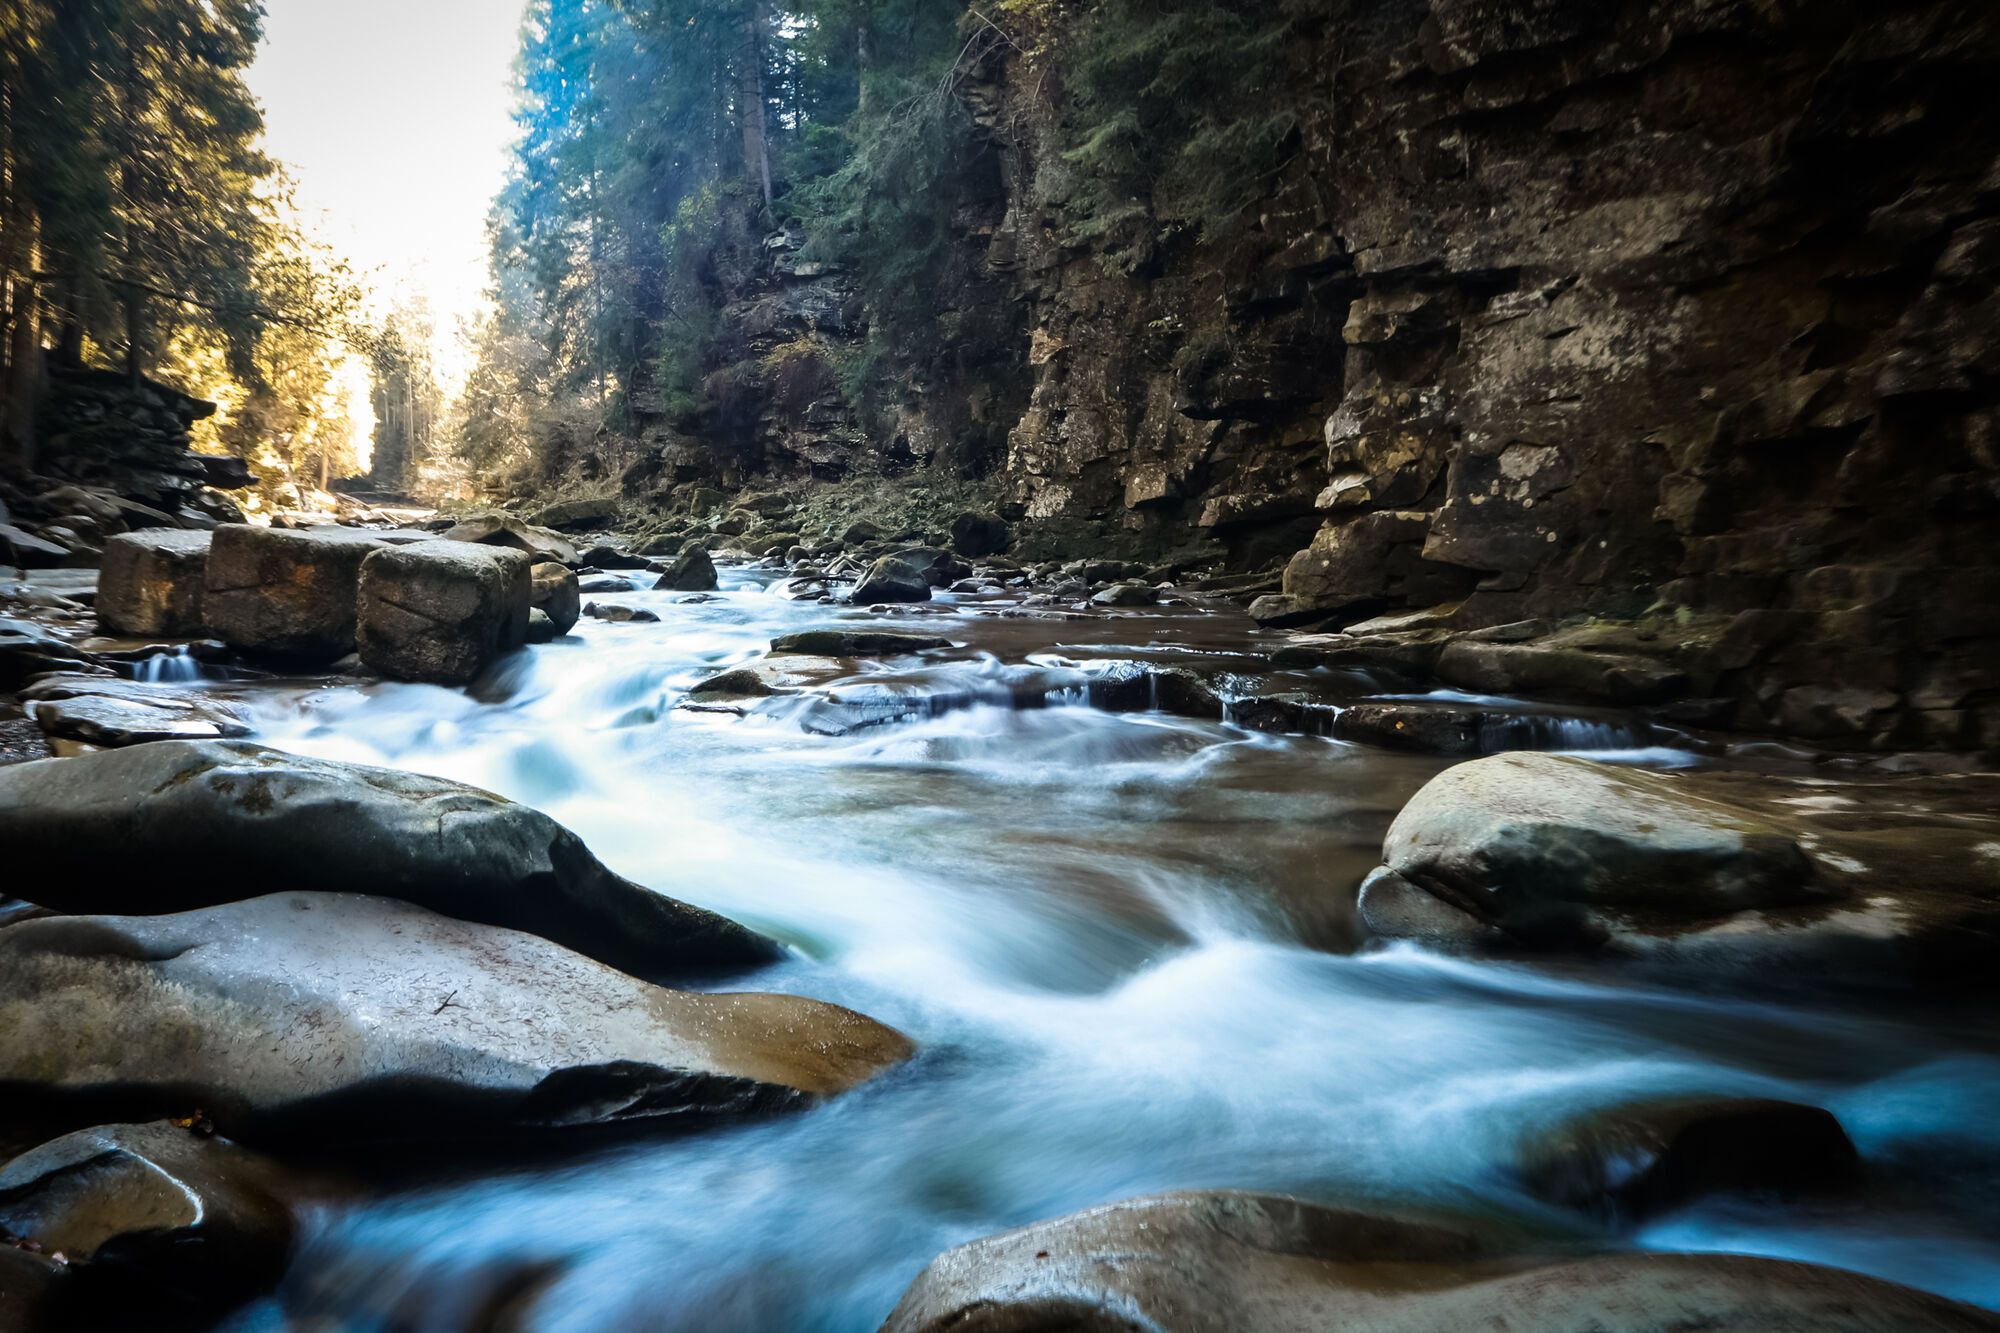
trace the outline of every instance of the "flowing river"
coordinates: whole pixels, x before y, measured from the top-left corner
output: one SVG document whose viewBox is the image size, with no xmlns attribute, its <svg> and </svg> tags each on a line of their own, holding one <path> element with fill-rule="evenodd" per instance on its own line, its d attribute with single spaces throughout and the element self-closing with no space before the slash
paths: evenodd
<svg viewBox="0 0 2000 1333">
<path fill-rule="evenodd" d="M 831 736 L 782 704 L 746 717 L 674 708 L 701 677 L 759 656 L 775 634 L 838 622 L 851 612 L 778 596 L 767 572 L 726 568 L 715 600 L 634 590 L 614 600 L 658 612 L 660 623 L 581 622 L 573 637 L 523 653 L 472 694 L 424 686 L 211 682 L 254 708 L 261 741 L 303 753 L 407 768 L 469 781 L 547 810 L 617 870 L 660 891 L 725 912 L 797 946 L 795 960 L 728 987 L 791 991 L 843 1003 L 903 1029 L 923 1046 L 919 1059 L 859 1091 L 789 1118 L 483 1168 L 317 1217 L 282 1291 L 234 1327 L 463 1330 L 531 1286 L 536 1329 L 872 1330 L 928 1259 L 960 1241 L 1097 1203 L 1178 1187 L 1248 1187 L 1339 1203 L 1469 1213 L 1556 1240 L 1809 1258 L 2000 1307 L 2000 1042 L 1987 1012 L 1639 986 L 1602 971 L 1476 963 L 1365 944 L 1351 904 L 1398 806 L 1447 761 L 1143 712 L 1100 712 L 1058 691 L 1041 707 L 1017 707 L 1020 685 L 1107 658 L 1252 669 L 1270 643 L 1229 610 L 1190 608 L 1060 619 L 1022 616 L 1006 598 L 966 599 L 893 624 L 966 643 L 920 671 L 882 672 L 884 687 L 952 701 L 915 718 Z M 1825 1106 L 1841 1118 L 1868 1166 L 1861 1189 L 1822 1202 L 1709 1202 L 1618 1235 L 1529 1199 L 1508 1171 L 1518 1144 L 1566 1116 L 1658 1094 L 1780 1097 Z M 1674 748 L 1635 749 L 1619 727 L 1557 719 L 1542 734 L 1635 763 L 1697 762 Z"/>
</svg>

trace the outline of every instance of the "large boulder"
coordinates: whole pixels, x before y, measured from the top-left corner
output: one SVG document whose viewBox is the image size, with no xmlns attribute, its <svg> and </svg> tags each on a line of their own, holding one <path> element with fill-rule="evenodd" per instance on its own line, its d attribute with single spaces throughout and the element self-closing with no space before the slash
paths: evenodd
<svg viewBox="0 0 2000 1333">
<path fill-rule="evenodd" d="M 600 497 L 559 502 L 546 506 L 535 515 L 536 525 L 563 531 L 588 531 L 607 527 L 615 520 L 618 512 L 618 503 L 614 498 Z"/>
<path fill-rule="evenodd" d="M 452 919 L 396 900 L 352 894 L 286 892 L 168 916 L 76 916 L 33 919 L 0 930 L 0 1084 L 14 1100 L 33 1096 L 53 1111 L 110 1105 L 124 1115 L 200 1105 L 222 1132 L 250 1141 L 461 1140 L 469 1136 L 579 1126 L 692 1122 L 757 1114 L 843 1091 L 905 1060 L 913 1048 L 904 1036 L 849 1010 L 792 995 L 689 993 L 645 983 L 533 935 Z"/>
<path fill-rule="evenodd" d="M 580 616 L 580 587 L 578 577 L 563 565 L 553 562 L 542 562 L 533 565 L 530 571 L 531 582 L 530 599 L 532 608 L 543 612 L 548 618 L 554 635 L 568 634 Z"/>
<path fill-rule="evenodd" d="M 242 715 L 225 703 L 172 687 L 103 676 L 63 673 L 39 678 L 20 693 L 33 719 L 47 736 L 101 746 L 129 746 L 157 741 L 214 739 L 249 735 L 252 729 Z"/>
<path fill-rule="evenodd" d="M 952 523 L 952 548 L 958 555 L 974 559 L 996 554 L 1007 549 L 1013 537 L 1006 522 L 996 514 L 967 511 L 958 515 Z"/>
<path fill-rule="evenodd" d="M 548 561 L 574 566 L 579 558 L 577 547 L 566 538 L 550 529 L 529 524 L 515 516 L 503 513 L 490 513 L 465 519 L 443 532 L 445 539 L 506 547 L 526 552 L 537 562 Z"/>
<path fill-rule="evenodd" d="M 970 567 L 947 552 L 931 547 L 912 547 L 884 555 L 870 565 L 858 582 L 851 599 L 855 603 L 909 603 L 929 601 L 932 588 L 949 586 L 953 581 L 970 573 Z"/>
<path fill-rule="evenodd" d="M 156 529 L 115 535 L 105 543 L 95 607 L 101 629 L 107 634 L 135 636 L 194 637 L 204 633 L 203 598 L 211 536 L 210 532 Z"/>
<path fill-rule="evenodd" d="M 299 757 L 244 742 L 166 742 L 0 769 L 0 839 L 15 875 L 8 889 L 45 906 L 78 913 L 169 913 L 247 898 L 282 886 L 317 891 L 359 891 L 399 898 L 463 920 L 528 931 L 643 978 L 660 979 L 758 966 L 779 957 L 777 945 L 732 921 L 642 888 L 605 868 L 573 833 L 539 812 L 463 784 L 391 770 Z"/>
<path fill-rule="evenodd" d="M 1542 1333 L 1661 1333 L 1694 1328 L 1755 1333 L 1895 1333 L 1907 1329 L 1992 1333 L 2000 1321 L 1985 1311 L 1838 1269 L 1745 1257 L 1643 1253 L 1577 1257 L 1507 1253 L 1467 1230 L 1313 1206 L 1290 1198 L 1226 1192 L 1191 1192 L 1143 1198 L 1097 1208 L 964 1244 L 935 1259 L 908 1289 L 884 1325 L 884 1333 L 1320 1333 L 1338 1329 L 1409 1333 L 1477 1328 Z"/>
<path fill-rule="evenodd" d="M 295 1232 L 290 1202 L 303 1182 L 275 1163 L 228 1140 L 169 1121 L 101 1126 L 64 1135 L 0 1165 L 0 1231 L 36 1243 L 44 1254 L 62 1253 L 71 1267 L 72 1299 L 85 1307 L 75 1313 L 109 1319 L 137 1314 L 141 1302 L 150 1314 L 216 1312 L 273 1283 L 281 1275 Z"/>
<path fill-rule="evenodd" d="M 1594 952 L 1743 966 L 1771 978 L 1809 973 L 1843 980 L 1980 982 L 2000 932 L 2000 860 L 1981 849 L 2000 843 L 2000 778 L 1792 780 L 1762 774 L 1657 772 L 1570 756 L 1512 753 L 1456 765 L 1432 780 L 1401 810 L 1384 841 L 1384 867 L 1362 887 L 1361 913 L 1375 932 L 1447 945 Z"/>
<path fill-rule="evenodd" d="M 691 546 L 667 565 L 654 585 L 655 590 L 700 592 L 715 590 L 718 586 L 717 572 L 711 555 L 700 546 Z"/>
<path fill-rule="evenodd" d="M 531 594 L 530 559 L 524 552 L 492 546 L 449 541 L 430 541 L 408 546 L 382 548 L 371 553 L 362 563 L 357 598 L 357 644 L 363 662 L 386 677 L 454 685 L 470 681 L 501 653 L 526 643 Z"/>
<path fill-rule="evenodd" d="M 394 545 L 427 540 L 418 535 L 329 526 L 292 530 L 229 524 L 214 530 L 206 571 L 204 614 L 211 632 L 238 649 L 317 661 L 330 661 L 355 651 L 357 598 L 362 563 L 371 553 Z"/>
</svg>

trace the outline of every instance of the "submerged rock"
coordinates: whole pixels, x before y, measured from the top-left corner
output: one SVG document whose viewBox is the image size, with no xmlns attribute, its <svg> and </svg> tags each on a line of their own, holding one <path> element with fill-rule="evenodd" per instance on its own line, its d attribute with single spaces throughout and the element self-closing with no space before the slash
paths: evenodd
<svg viewBox="0 0 2000 1333">
<path fill-rule="evenodd" d="M 115 535 L 105 543 L 95 607 L 101 629 L 109 635 L 191 637 L 204 633 L 203 598 L 211 536 L 209 532 L 155 529 Z"/>
<path fill-rule="evenodd" d="M 289 1198 L 299 1189 L 300 1179 L 275 1163 L 224 1138 L 200 1135 L 171 1121 L 101 1126 L 64 1135 L 0 1165 L 0 1231 L 39 1244 L 44 1253 L 62 1253 L 71 1265 L 70 1298 L 77 1316 L 107 1318 L 205 1311 L 213 1314 L 277 1281 L 295 1235 Z"/>
<path fill-rule="evenodd" d="M 844 658 L 912 653 L 952 646 L 951 641 L 941 637 L 893 631 L 829 629 L 803 631 L 778 637 L 771 642 L 770 652 L 775 655 L 803 655 Z"/>
<path fill-rule="evenodd" d="M 531 584 L 529 557 L 518 551 L 455 541 L 428 541 L 414 546 L 382 549 L 371 553 L 362 564 L 357 601 L 357 645 L 364 664 L 393 679 L 448 684 L 468 683 L 500 654 L 526 643 Z"/>
<path fill-rule="evenodd" d="M 790 995 L 688 993 L 651 985 L 532 935 L 444 917 L 404 902 L 355 894 L 285 892 L 167 916 L 79 916 L 35 919 L 0 930 L 0 1085 L 47 1100 L 150 1109 L 198 1104 L 226 1133 L 253 1140 L 455 1140 L 474 1134 L 753 1115 L 845 1090 L 907 1059 L 912 1047 L 901 1034 L 846 1009 Z"/>
<path fill-rule="evenodd" d="M 1639 1103 L 1602 1110 L 1552 1129 L 1524 1144 L 1516 1170 L 1529 1193 L 1552 1203 L 1621 1220 L 1643 1220 L 1708 1194 L 1753 1190 L 1792 1193 L 1849 1183 L 1858 1171 L 1858 1153 L 1836 1118 L 1821 1108 L 1767 1099 L 1683 1099 Z"/>
<path fill-rule="evenodd" d="M 539 812 L 463 784 L 393 770 L 298 757 L 244 742 L 167 742 L 0 769 L 0 839 L 20 873 L 19 893 L 46 906 L 75 913 L 168 913 L 253 897 L 279 887 L 330 892 L 359 891 L 402 899 L 460 919 L 534 933 L 637 976 L 658 979 L 759 966 L 779 956 L 776 944 L 724 918 L 645 889 L 612 873 L 568 830 Z"/>
<path fill-rule="evenodd" d="M 1755 774 L 1656 772 L 1568 756 L 1513 753 L 1456 765 L 1428 783 L 1396 818 L 1384 843 L 1386 874 L 1371 878 L 1360 898 L 1364 918 L 1378 934 L 1401 935 L 1419 919 L 1430 942 L 1488 948 L 1498 936 L 1517 948 L 1594 952 L 1754 967 L 1770 978 L 1795 974 L 1888 982 L 1980 983 L 2000 931 L 2000 857 L 1981 849 L 2000 846 L 1999 780 L 1984 778 L 1856 781 L 1794 780 Z M 1413 891 L 1434 899 L 1435 907 L 1418 912 L 1408 899 Z"/>
<path fill-rule="evenodd" d="M 1852 1273 L 1805 1264 L 1730 1256 L 1642 1253 L 1576 1257 L 1510 1254 L 1469 1230 L 1315 1206 L 1290 1198 L 1229 1192 L 1186 1192 L 1115 1203 L 972 1242 L 938 1256 L 914 1282 L 884 1324 L 884 1333 L 1320 1333 L 1336 1329 L 1367 1329 L 1371 1333 L 1423 1333 L 1476 1328 L 1541 1333 L 1663 1333 L 1687 1329 L 1806 1333 L 1893 1333 L 1902 1329 L 1994 1330 L 2000 1322 L 1985 1311 Z"/>
<path fill-rule="evenodd" d="M 613 623 L 657 623 L 660 619 L 657 613 L 647 609 L 631 607 L 620 603 L 602 602 L 589 602 L 582 607 L 582 616 Z"/>
</svg>

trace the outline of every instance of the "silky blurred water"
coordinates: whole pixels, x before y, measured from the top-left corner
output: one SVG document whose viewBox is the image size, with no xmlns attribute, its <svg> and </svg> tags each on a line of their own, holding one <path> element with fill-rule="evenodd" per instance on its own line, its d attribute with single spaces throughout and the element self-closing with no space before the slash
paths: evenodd
<svg viewBox="0 0 2000 1333">
<path fill-rule="evenodd" d="M 1351 903 L 1394 811 L 1445 761 L 1151 714 L 1098 712 L 1057 690 L 1046 707 L 1015 707 L 1016 686 L 1118 659 L 1254 670 L 1259 638 L 1238 615 L 1197 609 L 1076 619 L 1028 618 L 1004 598 L 942 608 L 895 625 L 966 645 L 893 672 L 897 687 L 948 700 L 934 715 L 834 736 L 810 734 L 785 703 L 748 717 L 674 709 L 702 676 L 760 656 L 774 634 L 843 620 L 845 609 L 783 600 L 752 573 L 729 569 L 717 601 L 640 591 L 600 596 L 658 612 L 660 624 L 582 623 L 574 636 L 520 655 L 470 693 L 414 685 L 231 687 L 255 709 L 260 740 L 302 753 L 404 767 L 472 782 L 548 810 L 617 870 L 660 891 L 731 914 L 796 946 L 794 961 L 731 984 L 837 1000 L 905 1030 L 924 1048 L 912 1066 L 790 1119 L 608 1150 L 416 1191 L 318 1218 L 278 1299 L 243 1318 L 243 1327 L 463 1329 L 514 1283 L 551 1283 L 530 1306 L 535 1329 L 861 1330 L 875 1327 L 922 1264 L 952 1243 L 1147 1190 L 1205 1186 L 1282 1190 L 1329 1202 L 1465 1210 L 1530 1232 L 1587 1237 L 1598 1224 L 1543 1208 L 1518 1191 L 1507 1167 L 1524 1138 L 1572 1114 L 1655 1094 L 1784 1097 L 1830 1107 L 1858 1142 L 1870 1174 L 1857 1196 L 1806 1205 L 1737 1200 L 1705 1204 L 1597 1243 L 1783 1255 L 1839 1265 L 2000 1306 L 2000 1062 L 1989 1015 L 1645 988 L 1604 975 L 1452 960 L 1364 942 Z M 1598 718 L 1536 721 L 1536 743 L 1660 765 L 1695 761 Z"/>
</svg>

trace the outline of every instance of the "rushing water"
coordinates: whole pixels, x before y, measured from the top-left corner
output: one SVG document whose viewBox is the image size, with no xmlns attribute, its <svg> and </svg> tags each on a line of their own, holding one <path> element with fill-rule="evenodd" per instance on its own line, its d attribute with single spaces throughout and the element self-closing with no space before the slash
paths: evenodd
<svg viewBox="0 0 2000 1333">
<path fill-rule="evenodd" d="M 2000 1061 L 1986 1016 L 1643 988 L 1600 974 L 1474 963 L 1362 944 L 1351 897 L 1397 807 L 1444 761 L 1145 713 L 1110 714 L 1081 705 L 1075 678 L 1106 659 L 1257 670 L 1258 638 L 1238 616 L 1195 610 L 1072 619 L 1007 618 L 993 599 L 899 624 L 969 644 L 937 664 L 883 675 L 892 688 L 949 700 L 908 720 L 833 736 L 813 734 L 784 705 L 746 718 L 673 708 L 702 676 L 760 655 L 774 633 L 836 622 L 846 611 L 777 597 L 756 574 L 729 570 L 717 601 L 635 591 L 614 599 L 659 612 L 661 624 L 582 623 L 572 638 L 527 652 L 471 694 L 423 686 L 224 686 L 255 708 L 262 740 L 304 753 L 405 767 L 471 781 L 550 811 L 619 871 L 669 894 L 732 914 L 797 946 L 796 960 L 731 986 L 792 991 L 845 1003 L 911 1033 L 924 1053 L 906 1069 L 798 1116 L 439 1183 L 318 1218 L 280 1296 L 242 1324 L 457 1330 L 526 1273 L 555 1283 L 533 1307 L 541 1329 L 873 1329 L 924 1262 L 959 1241 L 1100 1202 L 1172 1187 L 1252 1187 L 1334 1202 L 1467 1210 L 1528 1231 L 1589 1238 L 1597 1224 L 1543 1208 L 1518 1191 L 1506 1167 L 1523 1138 L 1567 1115 L 1653 1094 L 1771 1095 L 1828 1106 L 1853 1134 L 1871 1171 L 1859 1195 L 1816 1204 L 1708 1203 L 1598 1243 L 1812 1258 L 2000 1306 Z M 1599 720 L 1537 720 L 1521 735 L 1649 763 L 1692 762 Z"/>
</svg>

